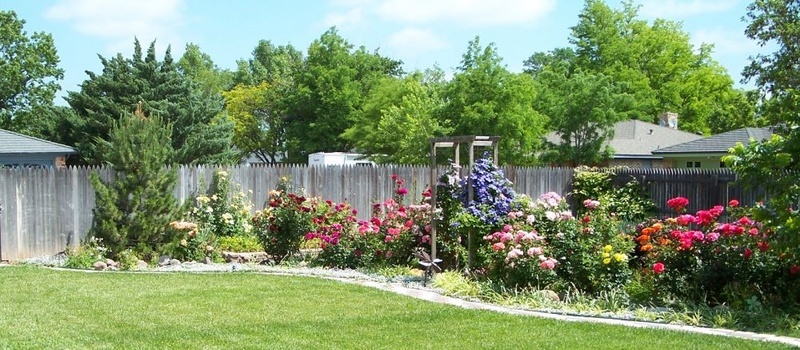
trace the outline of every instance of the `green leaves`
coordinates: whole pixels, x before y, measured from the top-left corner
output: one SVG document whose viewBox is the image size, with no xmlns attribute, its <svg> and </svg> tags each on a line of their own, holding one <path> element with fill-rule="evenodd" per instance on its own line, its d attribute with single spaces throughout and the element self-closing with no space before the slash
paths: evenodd
<svg viewBox="0 0 800 350">
<path fill-rule="evenodd" d="M 59 60 L 51 34 L 36 32 L 29 37 L 24 30 L 25 21 L 17 18 L 16 13 L 12 11 L 0 11 L 0 78 L 0 128 L 20 131 L 40 137 L 44 136 L 39 130 L 43 129 L 37 125 L 47 122 L 38 120 L 38 115 L 45 112 L 52 106 L 55 94 L 60 88 L 58 81 L 63 79 L 64 71 L 58 67 Z"/>
</svg>

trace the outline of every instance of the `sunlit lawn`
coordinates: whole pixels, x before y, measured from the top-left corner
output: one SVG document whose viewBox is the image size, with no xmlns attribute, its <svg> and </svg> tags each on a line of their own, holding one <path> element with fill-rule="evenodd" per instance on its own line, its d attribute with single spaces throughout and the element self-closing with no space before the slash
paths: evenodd
<svg viewBox="0 0 800 350">
<path fill-rule="evenodd" d="M 0 349 L 196 349 L 200 348 L 241 349 L 576 349 L 775 349 L 788 347 L 777 344 L 693 334 L 582 323 L 570 323 L 466 309 L 426 302 L 374 289 L 316 278 L 279 276 L 249 273 L 203 274 L 92 273 L 51 270 L 33 267 L 0 267 Z"/>
</svg>

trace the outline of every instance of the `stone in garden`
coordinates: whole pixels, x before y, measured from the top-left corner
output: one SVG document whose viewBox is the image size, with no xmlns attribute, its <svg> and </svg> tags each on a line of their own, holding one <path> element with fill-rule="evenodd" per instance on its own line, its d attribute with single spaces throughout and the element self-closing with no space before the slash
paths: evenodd
<svg viewBox="0 0 800 350">
<path fill-rule="evenodd" d="M 168 265 L 172 266 L 176 266 L 181 265 L 181 262 L 177 259 L 171 259 L 168 264 Z"/>
<path fill-rule="evenodd" d="M 162 255 L 161 257 L 160 255 L 158 262 L 158 266 L 165 266 L 169 264 L 170 262 L 170 257 L 166 255 Z"/>
<path fill-rule="evenodd" d="M 148 263 L 142 260 L 138 260 L 137 263 L 137 270 L 146 270 L 148 267 Z"/>
<path fill-rule="evenodd" d="M 557 293 L 551 290 L 540 290 L 535 293 L 535 294 L 543 299 L 557 302 L 561 300 L 560 299 Z"/>
<path fill-rule="evenodd" d="M 106 265 L 110 267 L 113 266 L 118 266 L 118 264 L 114 261 L 111 259 L 106 259 L 105 264 L 106 262 Z"/>
<path fill-rule="evenodd" d="M 101 261 L 97 261 L 93 264 L 93 268 L 96 270 L 104 270 L 107 266 L 107 264 L 105 262 Z"/>
<path fill-rule="evenodd" d="M 104 270 L 113 271 L 117 271 L 120 269 L 116 266 L 109 266 Z"/>
<path fill-rule="evenodd" d="M 212 246 L 206 246 L 206 248 L 205 248 L 208 253 L 209 251 L 209 253 L 214 251 L 214 247 Z"/>
<path fill-rule="evenodd" d="M 203 264 L 210 264 L 212 263 L 212 259 L 208 256 L 206 256 L 202 261 Z"/>
</svg>

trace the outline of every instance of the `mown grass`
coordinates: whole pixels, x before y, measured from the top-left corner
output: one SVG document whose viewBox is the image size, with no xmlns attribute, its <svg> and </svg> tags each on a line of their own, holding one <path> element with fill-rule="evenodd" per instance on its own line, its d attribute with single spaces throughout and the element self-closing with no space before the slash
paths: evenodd
<svg viewBox="0 0 800 350">
<path fill-rule="evenodd" d="M 585 323 L 570 323 L 472 310 L 425 302 L 383 291 L 316 278 L 267 275 L 250 273 L 190 274 L 96 273 L 50 270 L 36 267 L 0 267 L 0 349 L 215 349 L 485 349 L 504 348 L 592 349 L 779 349 L 788 347 L 779 344 L 650 329 L 641 329 Z"/>
</svg>

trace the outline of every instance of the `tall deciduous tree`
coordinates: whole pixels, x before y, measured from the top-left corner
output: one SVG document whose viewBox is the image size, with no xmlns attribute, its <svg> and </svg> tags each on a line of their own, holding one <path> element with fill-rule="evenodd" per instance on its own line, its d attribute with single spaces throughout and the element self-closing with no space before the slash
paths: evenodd
<svg viewBox="0 0 800 350">
<path fill-rule="evenodd" d="M 399 76 L 401 72 L 401 62 L 384 57 L 375 52 L 369 52 L 364 47 L 354 50 L 352 45 L 339 35 L 334 27 L 327 31 L 310 45 L 303 67 L 295 77 L 296 89 L 288 104 L 286 133 L 289 162 L 306 162 L 308 154 L 321 151 L 348 151 L 353 148 L 354 144 L 341 137 L 342 133 L 353 124 L 355 116 L 361 108 L 365 98 L 381 78 L 387 76 Z"/>
<path fill-rule="evenodd" d="M 479 38 L 475 37 L 469 44 L 461 64 L 449 85 L 444 96 L 447 104 L 441 117 L 444 122 L 452 124 L 454 135 L 486 135 L 501 136 L 500 147 L 500 162 L 518 165 L 528 165 L 537 163 L 537 155 L 541 150 L 546 121 L 546 117 L 534 109 L 536 91 L 533 79 L 528 75 L 511 73 L 504 67 L 494 45 L 481 46 Z"/>
<path fill-rule="evenodd" d="M 552 144 L 544 157 L 547 162 L 576 165 L 595 165 L 607 159 L 613 152 L 606 143 L 613 137 L 613 127 L 616 122 L 628 119 L 627 113 L 633 106 L 633 96 L 625 93 L 620 93 L 609 77 L 599 74 L 586 73 L 580 70 L 570 73 L 570 65 L 567 61 L 546 66 L 537 77 L 541 89 L 537 105 L 549 118 L 548 129 L 556 132 L 561 140 Z"/>
<path fill-rule="evenodd" d="M 216 65 L 208 54 L 201 51 L 199 46 L 192 43 L 186 45 L 184 54 L 181 57 L 177 64 L 179 72 L 190 79 L 195 87 L 204 98 L 213 98 L 219 95 L 223 91 L 229 90 L 233 84 L 233 73 L 229 71 L 222 69 Z"/>
<path fill-rule="evenodd" d="M 137 110 L 136 115 L 129 114 L 113 122 L 108 139 L 98 138 L 94 140 L 100 145 L 98 157 L 103 163 L 111 166 L 113 170 L 113 180 L 106 182 L 102 181 L 97 173 L 92 173 L 91 180 L 96 192 L 96 206 L 93 210 L 93 226 L 90 232 L 91 236 L 102 239 L 102 244 L 110 250 L 111 257 L 115 257 L 127 248 L 133 249 L 145 259 L 152 258 L 162 245 L 171 239 L 165 235 L 167 226 L 177 212 L 177 200 L 172 193 L 177 181 L 176 170 L 165 167 L 175 155 L 170 143 L 172 128 L 171 124 L 164 125 L 160 117 L 156 116 L 145 117 L 141 110 Z"/>
<path fill-rule="evenodd" d="M 44 136 L 40 130 L 52 127 L 51 121 L 41 119 L 40 115 L 47 109 L 53 106 L 54 95 L 60 88 L 58 81 L 63 79 L 63 70 L 58 67 L 59 60 L 53 40 L 50 34 L 35 31 L 30 37 L 24 29 L 25 21 L 18 18 L 14 11 L 0 11 L 0 128 L 13 130 L 40 137 Z"/>
<path fill-rule="evenodd" d="M 285 123 L 284 112 L 279 107 L 279 101 L 281 97 L 278 90 L 266 82 L 262 82 L 256 86 L 244 85 L 239 85 L 235 88 L 223 93 L 226 103 L 227 117 L 234 122 L 234 142 L 240 151 L 247 155 L 256 155 L 263 163 L 274 164 L 278 162 L 285 150 Z"/>
<path fill-rule="evenodd" d="M 601 0 L 587 0 L 584 8 L 579 15 L 579 22 L 573 27 L 570 40 L 574 44 L 577 66 L 589 72 L 600 73 L 610 77 L 616 82 L 627 82 L 627 92 L 635 96 L 635 105 L 631 115 L 637 119 L 654 122 L 662 112 L 671 111 L 680 114 L 680 128 L 694 132 L 710 133 L 709 120 L 714 113 L 736 113 L 736 111 L 721 111 L 714 108 L 715 104 L 725 99 L 724 95 L 730 94 L 733 89 L 733 81 L 724 69 L 711 58 L 712 47 L 707 44 L 695 49 L 691 44 L 689 36 L 678 23 L 657 18 L 652 24 L 638 18 L 638 7 L 630 0 L 623 1 L 621 10 L 613 10 Z M 750 116 L 730 116 L 725 119 L 754 118 Z"/>
<path fill-rule="evenodd" d="M 140 45 L 136 39 L 133 57 L 127 60 L 120 54 L 110 59 L 99 56 L 104 69 L 101 74 L 87 72 L 90 78 L 82 83 L 80 92 L 69 92 L 67 100 L 78 116 L 71 121 L 72 136 L 71 143 L 77 147 L 84 162 L 96 165 L 100 159 L 95 138 L 107 139 L 113 122 L 123 116 L 132 113 L 141 102 L 143 114 L 148 117 L 158 115 L 174 126 L 171 142 L 176 152 L 173 162 L 181 164 L 227 164 L 238 160 L 238 155 L 232 148 L 233 125 L 222 118 L 214 119 L 222 109 L 223 102 L 221 96 L 201 96 L 189 78 L 180 74 L 168 47 L 162 61 L 157 61 L 154 41 L 149 47 L 144 57 Z"/>
<path fill-rule="evenodd" d="M 770 195 L 766 205 L 755 207 L 755 217 L 764 222 L 765 226 L 773 229 L 779 240 L 783 243 L 781 248 L 800 253 L 800 177 L 796 176 L 800 169 L 800 84 L 800 71 L 797 66 L 800 61 L 800 0 L 756 0 L 748 6 L 746 18 L 749 22 L 745 34 L 763 47 L 769 44 L 776 45 L 776 51 L 770 54 L 759 54 L 752 58 L 750 65 L 744 69 L 745 82 L 754 79 L 763 101 L 761 115 L 776 126 L 773 138 L 763 142 L 752 141 L 749 145 L 736 145 L 726 160 L 742 179 L 750 184 L 765 187 Z"/>
<path fill-rule="evenodd" d="M 381 163 L 410 164 L 424 164 L 429 162 L 429 138 L 448 135 L 451 130 L 438 119 L 439 113 L 445 104 L 440 94 L 442 85 L 437 78 L 439 70 L 424 73 L 416 72 L 403 79 L 385 77 L 375 88 L 365 102 L 361 112 L 356 118 L 354 124 L 341 136 L 354 144 L 356 151 L 370 155 L 372 160 Z"/>
</svg>

